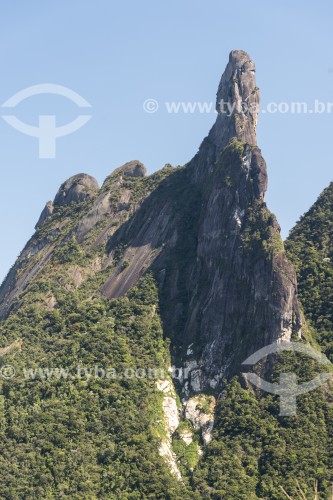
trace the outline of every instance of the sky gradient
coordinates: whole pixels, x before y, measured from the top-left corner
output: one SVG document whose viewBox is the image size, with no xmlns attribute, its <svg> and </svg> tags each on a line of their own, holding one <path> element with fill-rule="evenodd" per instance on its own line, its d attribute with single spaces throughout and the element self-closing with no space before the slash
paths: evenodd
<svg viewBox="0 0 333 500">
<path fill-rule="evenodd" d="M 320 2 L 320 8 L 308 0 L 278 1 L 239 0 L 236 4 L 219 0 L 198 1 L 194 0 L 159 2 L 149 0 L 113 2 L 106 0 L 89 1 L 79 0 L 48 2 L 37 0 L 12 2 L 4 0 L 1 5 L 0 49 L 2 77 L 0 91 L 1 104 L 22 89 L 44 83 L 63 85 L 78 93 L 91 104 L 91 121 L 74 134 L 58 139 L 55 159 L 38 159 L 38 140 L 21 134 L 0 118 L 1 156 L 0 208 L 2 241 L 0 265 L 0 283 L 33 232 L 35 224 L 46 202 L 53 198 L 61 183 L 74 174 L 84 172 L 96 177 L 100 183 L 117 167 L 130 160 L 137 159 L 143 162 L 151 173 L 169 163 L 176 165 L 184 164 L 192 158 L 215 120 L 215 113 L 167 113 L 164 102 L 214 102 L 218 83 L 232 49 L 245 49 L 255 62 L 263 109 L 270 102 L 307 102 L 310 108 L 314 101 L 333 102 L 333 31 L 331 26 L 333 4 L 327 0 Z M 260 113 L 258 128 L 258 144 L 268 165 L 269 187 L 266 200 L 269 208 L 277 215 L 284 238 L 299 218 L 333 179 L 331 154 L 333 113 L 309 114 L 275 113 Z M 39 115 L 56 115 L 59 124 L 66 124 L 79 114 L 75 104 L 59 96 L 44 95 L 33 97 L 17 106 L 13 113 L 24 122 L 37 125 Z M 146 113 L 142 106 L 146 99 L 156 99 L 161 106 L 156 113 Z"/>
</svg>

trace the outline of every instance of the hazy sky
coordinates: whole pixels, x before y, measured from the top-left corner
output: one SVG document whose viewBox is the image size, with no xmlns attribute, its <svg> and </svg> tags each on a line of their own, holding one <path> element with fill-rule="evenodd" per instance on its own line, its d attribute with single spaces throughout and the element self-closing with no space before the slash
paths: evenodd
<svg viewBox="0 0 333 500">
<path fill-rule="evenodd" d="M 316 99 L 323 102 L 333 102 L 333 32 L 332 25 L 333 5 L 330 0 L 323 0 L 316 5 L 308 0 L 248 1 L 227 2 L 222 0 L 115 1 L 107 0 L 58 0 L 54 2 L 42 0 L 2 0 L 0 30 L 1 76 L 0 99 L 1 104 L 19 91 L 33 85 L 49 83 L 65 86 L 75 91 L 91 104 L 91 121 L 73 134 L 56 140 L 56 159 L 38 159 L 38 139 L 21 134 L 0 118 L 1 149 L 1 181 L 0 204 L 2 241 L 0 267 L 0 282 L 31 234 L 45 202 L 53 198 L 61 183 L 75 173 L 85 172 L 95 176 L 101 182 L 115 168 L 132 159 L 140 159 L 152 173 L 168 162 L 176 165 L 186 163 L 194 154 L 215 119 L 214 113 L 167 113 L 164 102 L 214 102 L 218 83 L 232 49 L 245 49 L 255 62 L 263 106 L 270 102 L 307 102 L 310 109 Z M 268 165 L 269 179 L 268 206 L 277 216 L 285 236 L 296 221 L 333 179 L 332 169 L 333 113 L 312 114 L 266 113 L 259 116 L 258 141 Z M 26 122 L 37 126 L 39 115 L 56 115 L 58 125 L 65 124 L 87 112 L 61 96 L 43 95 L 29 98 L 9 113 Z M 145 113 L 142 103 L 148 99 L 158 100 L 160 107 L 156 113 Z M 8 110 L 1 109 L 1 115 L 8 114 Z"/>
</svg>

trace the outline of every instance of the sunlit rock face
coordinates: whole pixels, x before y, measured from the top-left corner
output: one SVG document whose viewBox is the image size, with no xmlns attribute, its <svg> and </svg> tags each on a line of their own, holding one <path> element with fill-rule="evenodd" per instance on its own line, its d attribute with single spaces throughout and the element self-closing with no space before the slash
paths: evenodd
<svg viewBox="0 0 333 500">
<path fill-rule="evenodd" d="M 69 205 L 73 203 L 81 202 L 95 196 L 99 189 L 98 181 L 92 177 L 86 174 L 77 174 L 69 179 L 64 183 L 60 187 L 58 192 L 55 197 L 54 202 L 54 206 L 60 206 Z"/>
</svg>

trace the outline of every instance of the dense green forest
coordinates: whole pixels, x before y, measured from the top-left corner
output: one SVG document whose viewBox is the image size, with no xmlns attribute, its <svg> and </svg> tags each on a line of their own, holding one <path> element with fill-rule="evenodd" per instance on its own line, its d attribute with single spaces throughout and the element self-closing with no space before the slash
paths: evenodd
<svg viewBox="0 0 333 500">
<path fill-rule="evenodd" d="M 62 310 L 43 310 L 38 304 L 38 291 L 30 292 L 28 303 L 21 307 L 19 314 L 12 314 L 1 326 L 2 345 L 9 345 L 19 337 L 24 339 L 22 347 L 2 358 L 2 366 L 15 366 L 16 376 L 8 380 L 2 379 L 1 456 L 0 488 L 3 498 L 132 498 L 201 498 L 250 500 L 267 498 L 277 500 L 286 498 L 281 486 L 292 496 L 297 495 L 298 483 L 309 499 L 316 479 L 323 498 L 328 498 L 333 475 L 333 402 L 319 389 L 298 399 L 298 417 L 279 417 L 279 397 L 268 395 L 259 397 L 251 388 L 246 388 L 242 379 L 235 379 L 227 385 L 218 404 L 213 438 L 193 472 L 186 468 L 183 483 L 173 477 L 158 453 L 158 444 L 163 435 L 161 396 L 156 390 L 155 379 L 118 377 L 113 370 L 110 378 L 82 375 L 76 378 L 77 367 L 99 367 L 107 371 L 111 367 L 119 375 L 129 368 L 146 367 L 167 367 L 170 362 L 167 345 L 163 337 L 158 311 L 157 289 L 152 275 L 148 275 L 127 297 L 108 301 L 102 298 L 88 300 L 78 292 L 57 296 Z M 310 380 L 316 372 L 315 362 L 290 355 L 275 366 L 275 378 L 280 371 L 297 370 L 300 380 Z M 69 377 L 58 375 L 48 376 L 39 371 L 40 367 L 65 367 L 69 369 Z M 175 438 L 175 452 L 180 452 Z"/>
<path fill-rule="evenodd" d="M 57 235 L 59 243 L 43 273 L 29 284 L 14 305 L 8 317 L 0 323 L 1 348 L 8 349 L 0 358 L 1 382 L 0 451 L 0 497 L 13 500 L 41 498 L 106 499 L 189 499 L 240 500 L 300 498 L 314 498 L 314 487 L 318 488 L 318 499 L 330 499 L 333 480 L 333 390 L 328 384 L 297 398 L 297 415 L 293 418 L 279 416 L 279 397 L 260 392 L 249 385 L 241 374 L 225 382 L 218 396 L 212 440 L 206 447 L 199 433 L 182 414 L 179 429 L 174 433 L 172 445 L 182 480 L 174 476 L 159 452 L 160 444 L 166 437 L 162 404 L 163 394 L 157 389 L 156 376 L 170 378 L 170 339 L 165 337 L 161 317 L 157 279 L 152 272 L 146 273 L 126 296 L 109 300 L 97 292 L 110 269 L 88 273 L 91 260 L 99 257 L 100 247 L 87 251 L 70 234 L 79 217 L 92 206 L 87 202 L 59 208 L 37 233 L 37 241 L 43 241 L 59 222 L 63 224 Z M 300 342 L 309 342 L 333 360 L 333 184 L 292 230 L 285 247 L 298 275 L 300 300 L 306 320 Z M 270 381 L 277 381 L 280 372 L 295 372 L 299 383 L 313 379 L 322 369 L 316 362 L 303 355 L 289 353 L 275 359 L 270 375 Z M 252 232 L 247 233 L 246 245 L 256 243 L 266 222 L 264 210 L 262 218 L 253 217 Z M 128 179 L 126 185 L 138 195 L 145 186 L 140 179 Z M 87 273 L 81 287 L 73 284 L 76 266 Z M 181 429 L 191 429 L 195 440 L 187 445 L 181 438 Z M 121 260 L 125 247 L 119 244 L 114 251 L 114 267 Z M 275 255 L 283 250 L 279 240 L 273 249 Z M 170 175 L 170 168 L 158 175 L 163 179 Z M 153 176 L 149 183 L 159 183 L 159 176 Z M 177 395 L 179 411 L 182 403 Z M 154 376 L 147 376 L 149 368 Z"/>
<path fill-rule="evenodd" d="M 157 392 L 154 378 L 132 376 L 130 369 L 166 367 L 169 355 L 163 339 L 161 325 L 156 307 L 157 293 L 153 278 L 148 276 L 127 297 L 109 301 L 100 297 L 92 301 L 74 293 L 57 296 L 61 310 L 43 310 L 38 303 L 40 291 L 30 291 L 28 303 L 20 308 L 19 314 L 13 314 L 1 325 L 2 345 L 9 345 L 19 337 L 24 338 L 21 350 L 15 350 L 1 359 L 1 366 L 15 366 L 16 377 L 1 382 L 0 497 L 10 499 L 33 498 L 131 498 L 182 498 L 183 486 L 171 474 L 158 453 L 159 441 L 163 435 L 161 396 Z M 52 376 L 44 375 L 43 368 L 69 368 L 69 377 L 56 373 Z M 102 371 L 86 376 L 83 367 L 92 368 L 96 366 L 109 373 L 110 378 L 102 378 Z M 45 291 L 47 282 L 39 287 Z"/>
<path fill-rule="evenodd" d="M 298 278 L 299 294 L 307 320 L 313 327 L 316 333 L 316 339 L 323 348 L 328 357 L 333 361 L 333 244 L 333 182 L 325 189 L 311 209 L 302 217 L 290 234 L 286 243 L 286 249 L 289 257 L 295 266 Z"/>
</svg>

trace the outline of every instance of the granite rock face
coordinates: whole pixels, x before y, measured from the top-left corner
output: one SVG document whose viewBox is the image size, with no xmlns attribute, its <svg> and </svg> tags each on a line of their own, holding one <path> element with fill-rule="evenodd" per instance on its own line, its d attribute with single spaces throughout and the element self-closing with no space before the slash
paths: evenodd
<svg viewBox="0 0 333 500">
<path fill-rule="evenodd" d="M 255 72 L 255 68 L 254 64 L 245 51 L 232 51 L 229 57 L 229 61 L 220 82 L 217 93 L 216 108 L 219 114 L 215 126 L 212 130 L 211 135 L 213 142 L 218 146 L 219 150 L 224 147 L 229 139 L 235 136 L 244 142 L 252 145 L 256 145 L 256 130 L 259 108 L 259 90 L 256 85 Z"/>
<path fill-rule="evenodd" d="M 217 118 L 215 123 L 208 135 L 203 141 L 197 154 L 191 162 L 194 168 L 195 179 L 200 182 L 204 182 L 208 172 L 212 172 L 213 166 L 230 140 L 235 137 L 250 146 L 254 146 L 257 144 L 256 135 L 256 131 L 259 109 L 260 96 L 258 87 L 256 86 L 255 69 L 255 65 L 246 52 L 234 50 L 229 54 L 229 61 L 221 78 L 217 92 L 216 103 Z"/>
<path fill-rule="evenodd" d="M 133 160 L 126 163 L 117 169 L 105 180 L 104 185 L 108 184 L 110 179 L 125 177 L 132 178 L 141 178 L 146 176 L 147 170 L 143 163 L 137 160 Z"/>
<path fill-rule="evenodd" d="M 99 188 L 98 182 L 92 177 L 86 174 L 78 174 L 68 179 L 65 183 L 64 182 L 61 186 L 58 192 L 55 197 L 54 202 L 54 206 L 62 206 L 69 205 L 74 202 L 75 203 L 82 202 L 94 196 L 98 192 Z"/>
<path fill-rule="evenodd" d="M 256 86 L 254 64 L 244 51 L 233 51 L 219 85 L 217 95 L 217 120 L 195 156 L 185 167 L 173 168 L 169 166 L 147 178 L 145 166 L 137 160 L 125 164 L 110 175 L 100 190 L 95 179 L 84 174 L 72 177 L 62 185 L 54 200 L 43 212 L 37 226 L 37 232 L 31 239 L 0 289 L 0 316 L 5 317 L 14 306 L 18 307 L 26 289 L 50 269 L 54 252 L 69 241 L 76 240 L 88 262 L 86 270 L 79 270 L 82 277 L 101 272 L 98 290 L 90 291 L 111 298 L 125 295 L 144 273 L 153 272 L 159 285 L 161 315 L 166 336 L 170 338 L 173 363 L 181 368 L 180 390 L 185 397 L 207 390 L 219 392 L 224 378 L 240 371 L 242 361 L 258 349 L 272 342 L 290 339 L 292 334 L 300 336 L 302 323 L 297 298 L 296 275 L 285 254 L 278 223 L 266 206 L 264 199 L 267 188 L 267 173 L 266 164 L 256 143 L 256 128 L 260 93 Z M 59 208 L 66 206 L 66 210 L 83 201 L 91 202 L 81 212 L 73 211 L 72 221 L 68 214 L 59 222 Z M 47 219 L 51 228 L 46 236 L 42 230 Z M 98 266 L 93 259 L 97 250 L 99 259 Z"/>
<path fill-rule="evenodd" d="M 127 177 L 135 177 L 133 178 L 141 177 L 145 177 L 147 173 L 146 167 L 139 161 L 135 160 L 128 162 L 118 169 L 117 172 Z"/>
<path fill-rule="evenodd" d="M 52 214 L 54 210 L 54 206 L 52 201 L 48 201 L 50 202 L 47 202 L 43 210 L 37 223 L 35 227 L 36 230 L 40 227 L 42 226 L 46 219 L 50 217 Z"/>
</svg>

